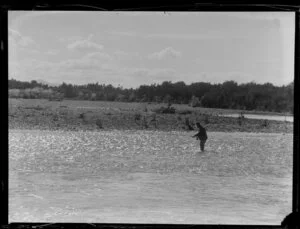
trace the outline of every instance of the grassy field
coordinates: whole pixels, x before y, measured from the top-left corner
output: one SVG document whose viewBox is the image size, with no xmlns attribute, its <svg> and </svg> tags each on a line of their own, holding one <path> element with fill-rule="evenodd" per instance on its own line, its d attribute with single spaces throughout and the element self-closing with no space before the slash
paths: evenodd
<svg viewBox="0 0 300 229">
<path fill-rule="evenodd" d="M 269 121 L 267 126 L 263 126 L 263 120 L 245 119 L 240 125 L 237 118 L 229 117 L 223 117 L 220 115 L 241 112 L 237 110 L 231 110 L 204 108 L 193 108 L 185 104 L 175 104 L 171 106 L 175 108 L 175 114 L 167 114 L 157 113 L 156 110 L 163 106 L 166 107 L 166 104 L 144 103 L 104 102 L 100 101 L 77 101 L 73 100 L 51 101 L 40 99 L 9 99 L 9 129 L 30 129 L 53 130 L 86 130 L 93 131 L 117 129 L 122 130 L 138 129 L 163 130 L 169 131 L 174 130 L 188 130 L 186 120 L 188 119 L 192 126 L 198 121 L 202 123 L 209 131 L 220 131 L 237 132 L 235 131 L 250 132 L 285 133 L 293 133 L 293 123 L 278 121 Z M 280 115 L 277 113 L 250 111 L 242 111 L 246 114 L 271 114 Z"/>
</svg>

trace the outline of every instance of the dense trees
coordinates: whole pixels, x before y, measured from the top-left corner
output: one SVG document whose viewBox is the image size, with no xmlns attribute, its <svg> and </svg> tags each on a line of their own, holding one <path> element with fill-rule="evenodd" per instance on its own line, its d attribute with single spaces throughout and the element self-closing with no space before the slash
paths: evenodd
<svg viewBox="0 0 300 229">
<path fill-rule="evenodd" d="M 46 90 L 61 94 L 66 98 L 74 99 L 112 101 L 137 102 L 153 102 L 180 103 L 189 104 L 193 106 L 200 106 L 212 108 L 223 108 L 240 109 L 268 111 L 287 112 L 293 112 L 293 106 L 294 86 L 293 82 L 285 86 L 275 86 L 271 83 L 259 84 L 253 82 L 242 84 L 238 84 L 234 81 L 226 81 L 221 84 L 214 84 L 199 82 L 188 85 L 182 81 L 173 83 L 170 81 L 166 81 L 160 84 L 142 85 L 135 89 L 125 89 L 120 86 L 116 87 L 109 85 L 94 83 L 83 85 L 75 85 L 63 83 L 60 86 L 54 87 L 38 83 L 37 81 L 23 82 L 12 79 L 8 81 L 11 94 L 15 97 L 24 97 L 24 91 L 31 89 L 31 91 L 36 91 L 41 90 L 40 94 Z M 37 98 L 39 94 L 35 93 L 33 98 Z M 16 89 L 20 90 L 19 96 L 17 95 Z"/>
<path fill-rule="evenodd" d="M 36 82 L 38 81 L 33 80 L 30 82 L 26 82 L 18 81 L 14 79 L 10 79 L 8 83 L 9 89 L 32 89 L 38 87 L 40 87 L 46 89 L 48 88 L 48 85 L 43 84 Z"/>
</svg>

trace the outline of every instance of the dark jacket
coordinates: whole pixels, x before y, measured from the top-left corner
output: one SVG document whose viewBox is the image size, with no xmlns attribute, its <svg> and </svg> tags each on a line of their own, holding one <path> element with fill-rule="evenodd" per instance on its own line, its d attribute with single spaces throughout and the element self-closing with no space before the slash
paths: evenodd
<svg viewBox="0 0 300 229">
<path fill-rule="evenodd" d="M 199 132 L 195 135 L 192 137 L 196 137 L 201 140 L 207 140 L 208 136 L 207 138 L 207 133 L 205 128 L 201 126 L 199 128 Z"/>
</svg>

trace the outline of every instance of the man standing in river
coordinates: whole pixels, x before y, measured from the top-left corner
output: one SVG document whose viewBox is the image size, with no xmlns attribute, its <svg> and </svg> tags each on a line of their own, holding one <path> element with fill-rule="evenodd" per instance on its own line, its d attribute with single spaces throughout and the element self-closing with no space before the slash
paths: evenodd
<svg viewBox="0 0 300 229">
<path fill-rule="evenodd" d="M 198 121 L 196 124 L 199 130 L 199 132 L 195 135 L 192 137 L 197 137 L 197 140 L 200 140 L 200 148 L 203 153 L 204 149 L 205 143 L 208 137 L 207 136 L 206 130 Z"/>
</svg>

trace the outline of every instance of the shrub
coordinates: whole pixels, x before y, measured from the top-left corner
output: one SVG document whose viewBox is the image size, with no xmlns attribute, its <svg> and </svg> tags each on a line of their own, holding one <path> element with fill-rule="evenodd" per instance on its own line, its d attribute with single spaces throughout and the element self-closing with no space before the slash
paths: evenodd
<svg viewBox="0 0 300 229">
<path fill-rule="evenodd" d="M 205 115 L 204 119 L 204 123 L 207 124 L 209 124 L 209 115 Z"/>
<path fill-rule="evenodd" d="M 269 124 L 268 120 L 264 120 L 262 124 L 262 127 L 268 127 L 269 125 Z"/>
<path fill-rule="evenodd" d="M 84 113 L 80 113 L 79 118 L 84 119 Z"/>
<path fill-rule="evenodd" d="M 245 118 L 243 112 L 241 112 L 238 118 L 238 124 L 241 126 L 242 125 Z"/>
<path fill-rule="evenodd" d="M 180 114 L 184 114 L 182 115 L 188 114 L 192 114 L 192 111 L 190 110 L 178 110 L 177 113 Z"/>
<path fill-rule="evenodd" d="M 201 102 L 200 102 L 199 98 L 193 95 L 190 102 L 190 106 L 194 107 L 198 107 L 201 106 Z"/>
<path fill-rule="evenodd" d="M 157 128 L 157 122 L 156 113 L 153 113 L 150 115 L 151 119 L 149 123 L 149 124 L 153 123 L 154 127 Z"/>
<path fill-rule="evenodd" d="M 18 89 L 9 89 L 9 97 L 13 98 L 17 98 L 20 97 L 20 90 Z"/>
<path fill-rule="evenodd" d="M 140 113 L 136 113 L 134 116 L 135 121 L 137 121 L 141 120 L 141 114 Z"/>
<path fill-rule="evenodd" d="M 150 116 L 151 118 L 150 122 L 157 121 L 156 118 L 156 113 L 152 113 Z"/>
<path fill-rule="evenodd" d="M 145 116 L 143 118 L 143 124 L 146 129 L 149 127 Z"/>
<path fill-rule="evenodd" d="M 175 114 L 176 109 L 174 107 L 168 106 L 170 107 L 161 107 L 157 109 L 154 109 L 154 112 L 161 114 Z"/>
<path fill-rule="evenodd" d="M 101 119 L 97 119 L 96 122 L 96 126 L 97 124 L 98 128 L 103 129 L 103 125 Z"/>
<path fill-rule="evenodd" d="M 193 130 L 195 129 L 191 126 L 188 116 L 185 120 L 185 123 L 188 129 L 189 130 Z"/>
<path fill-rule="evenodd" d="M 142 116 L 140 113 L 136 113 L 134 116 L 134 120 L 137 125 L 139 125 L 139 122 L 137 121 L 140 121 Z"/>
</svg>

